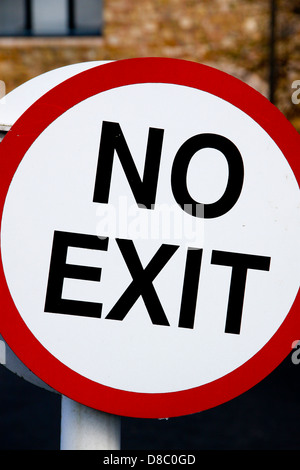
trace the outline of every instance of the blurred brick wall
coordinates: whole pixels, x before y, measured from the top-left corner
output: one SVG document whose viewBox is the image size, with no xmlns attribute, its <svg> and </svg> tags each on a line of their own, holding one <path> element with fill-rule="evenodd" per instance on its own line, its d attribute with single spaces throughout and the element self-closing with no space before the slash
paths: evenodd
<svg viewBox="0 0 300 470">
<path fill-rule="evenodd" d="M 78 62 L 94 60 L 114 60 L 133 57 L 158 56 L 180 58 L 208 64 L 232 74 L 245 81 L 268 97 L 269 83 L 270 0 L 104 0 L 104 29 L 102 38 L 4 38 L 0 39 L 0 80 L 4 81 L 8 92 L 29 79 L 54 68 Z M 276 91 L 276 104 L 296 127 L 300 131 L 299 105 L 292 104 L 292 81 L 300 79 L 300 0 L 277 0 L 278 7 L 277 24 L 277 45 L 276 49 L 278 80 Z"/>
</svg>

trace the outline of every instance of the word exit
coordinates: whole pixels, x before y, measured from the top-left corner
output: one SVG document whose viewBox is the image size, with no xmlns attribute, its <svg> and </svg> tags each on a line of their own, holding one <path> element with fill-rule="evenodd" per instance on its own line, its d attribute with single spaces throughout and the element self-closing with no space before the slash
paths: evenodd
<svg viewBox="0 0 300 470">
<path fill-rule="evenodd" d="M 74 247 L 95 250 L 108 251 L 111 240 L 107 238 L 100 238 L 94 235 L 55 231 L 54 235 L 47 290 L 45 306 L 45 312 L 100 318 L 103 304 L 62 298 L 63 283 L 65 278 L 79 279 L 100 282 L 102 269 L 97 267 L 67 264 L 67 257 L 68 247 Z M 169 322 L 153 284 L 154 280 L 164 268 L 180 247 L 176 245 L 162 244 L 147 265 L 143 267 L 133 241 L 119 238 L 115 240 L 122 256 L 132 277 L 132 281 L 110 311 L 105 318 L 109 320 L 123 321 L 139 297 L 142 297 L 152 323 L 156 325 L 169 326 Z M 271 257 L 213 250 L 211 258 L 211 264 L 231 267 L 231 278 L 228 299 L 225 333 L 239 334 L 240 332 L 247 274 L 248 269 L 269 271 Z M 178 327 L 192 329 L 194 325 L 203 249 L 187 249 L 184 273 Z"/>
</svg>

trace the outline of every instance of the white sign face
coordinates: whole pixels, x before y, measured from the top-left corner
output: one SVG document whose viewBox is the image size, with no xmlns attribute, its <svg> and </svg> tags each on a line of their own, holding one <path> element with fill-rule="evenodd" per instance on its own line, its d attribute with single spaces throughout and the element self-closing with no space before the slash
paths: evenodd
<svg viewBox="0 0 300 470">
<path fill-rule="evenodd" d="M 300 272 L 300 197 L 297 179 L 283 151 L 259 122 L 236 105 L 212 92 L 183 84 L 149 80 L 107 88 L 76 102 L 45 126 L 28 147 L 14 174 L 6 196 L 2 218 L 1 248 L 4 273 L 12 299 L 26 327 L 49 356 L 89 384 L 95 383 L 121 393 L 132 392 L 154 401 L 157 396 L 199 389 L 229 376 L 250 361 L 275 337 L 286 319 L 298 293 Z M 152 417 L 184 413 L 190 408 L 166 410 L 158 404 L 156 411 L 113 411 L 117 413 Z M 117 63 L 100 66 L 108 74 L 125 65 Z M 72 397 L 72 391 L 61 386 L 61 392 Z M 99 401 L 99 407 L 111 412 L 112 408 Z M 199 411 L 202 405 L 198 403 L 192 411 Z"/>
</svg>

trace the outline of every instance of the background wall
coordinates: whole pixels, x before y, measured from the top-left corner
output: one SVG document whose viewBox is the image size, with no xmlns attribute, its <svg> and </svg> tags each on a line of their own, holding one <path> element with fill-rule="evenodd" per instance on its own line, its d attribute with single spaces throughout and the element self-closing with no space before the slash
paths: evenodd
<svg viewBox="0 0 300 470">
<path fill-rule="evenodd" d="M 275 103 L 299 130 L 300 121 L 298 108 L 291 101 L 291 85 L 294 80 L 300 79 L 300 9 L 298 0 L 211 0 L 207 1 L 191 0 L 104 0 L 104 29 L 102 38 L 29 38 L 25 39 L 5 38 L 0 39 L 0 79 L 5 81 L 8 92 L 27 80 L 51 69 L 77 62 L 95 60 L 113 60 L 133 57 L 158 56 L 185 59 L 212 65 L 242 79 L 262 93 L 268 96 L 269 90 L 270 63 L 270 15 L 272 3 L 277 4 L 276 15 L 275 48 L 276 64 Z"/>
</svg>

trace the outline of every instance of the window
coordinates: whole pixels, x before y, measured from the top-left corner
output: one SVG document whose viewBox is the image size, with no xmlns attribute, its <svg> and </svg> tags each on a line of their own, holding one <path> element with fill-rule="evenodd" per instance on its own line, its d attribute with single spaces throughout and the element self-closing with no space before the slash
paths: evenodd
<svg viewBox="0 0 300 470">
<path fill-rule="evenodd" d="M 0 0 L 0 36 L 59 36 L 82 35 L 100 35 L 102 31 L 102 0 L 4 0 Z"/>
<path fill-rule="evenodd" d="M 13 31 L 15 35 L 19 35 L 23 33 L 26 27 L 26 17 L 25 4 L 24 0 L 13 0 L 15 1 L 7 0 L 2 0 L 0 3 L 0 35 L 8 35 Z"/>
</svg>

